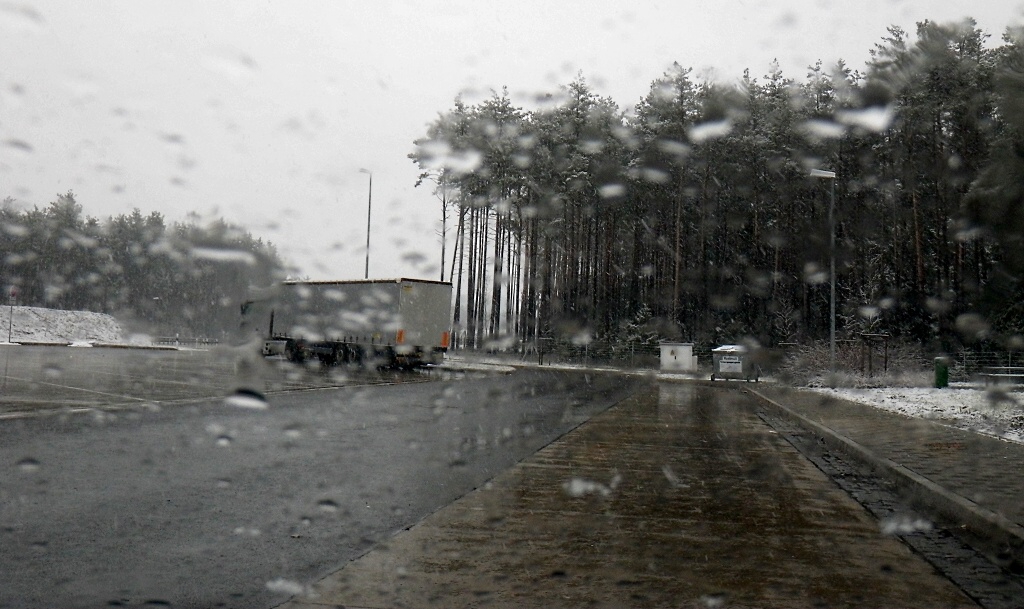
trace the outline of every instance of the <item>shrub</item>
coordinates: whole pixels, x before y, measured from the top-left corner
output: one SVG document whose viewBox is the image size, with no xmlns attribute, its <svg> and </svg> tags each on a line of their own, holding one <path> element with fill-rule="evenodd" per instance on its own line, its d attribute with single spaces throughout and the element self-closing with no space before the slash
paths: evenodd
<svg viewBox="0 0 1024 609">
<path fill-rule="evenodd" d="M 873 373 L 868 376 L 866 345 L 860 341 L 838 341 L 836 347 L 836 375 L 830 380 L 830 349 L 828 341 L 819 341 L 811 344 L 796 347 L 787 354 L 778 370 L 779 380 L 796 386 L 823 387 L 833 385 L 837 387 L 892 387 L 929 386 L 932 381 L 930 361 L 925 355 L 919 345 L 899 342 L 890 342 L 888 348 L 888 367 L 884 369 L 884 354 L 882 345 L 873 345 L 872 362 Z"/>
</svg>

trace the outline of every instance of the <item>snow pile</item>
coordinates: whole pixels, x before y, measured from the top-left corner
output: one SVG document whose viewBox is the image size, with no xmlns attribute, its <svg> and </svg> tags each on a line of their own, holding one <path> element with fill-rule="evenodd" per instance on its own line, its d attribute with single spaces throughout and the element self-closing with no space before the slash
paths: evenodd
<svg viewBox="0 0 1024 609">
<path fill-rule="evenodd" d="M 98 343 L 120 343 L 123 339 L 123 332 L 118 322 L 110 315 L 85 311 L 67 311 L 35 307 L 13 306 L 13 324 L 11 320 L 12 306 L 0 306 L 0 342 L 23 343 L 71 343 L 75 344 Z"/>
<path fill-rule="evenodd" d="M 1024 393 L 997 386 L 987 387 L 964 383 L 944 388 L 899 387 L 891 388 L 841 389 L 812 389 L 817 392 L 917 418 L 937 419 L 951 426 L 996 436 L 1011 441 L 1024 443 Z"/>
</svg>

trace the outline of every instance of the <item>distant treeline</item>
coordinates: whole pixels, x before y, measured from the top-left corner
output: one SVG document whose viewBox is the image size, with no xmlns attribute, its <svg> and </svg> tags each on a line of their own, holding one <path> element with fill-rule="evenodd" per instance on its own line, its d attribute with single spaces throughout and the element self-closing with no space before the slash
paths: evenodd
<svg viewBox="0 0 1024 609">
<path fill-rule="evenodd" d="M 220 221 L 208 224 L 176 223 L 169 226 L 158 211 L 145 216 L 138 210 L 102 221 L 83 214 L 83 209 L 69 190 L 43 209 L 19 210 L 12 199 L 6 198 L 0 210 L 0 284 L 4 289 L 2 304 L 6 304 L 13 291 L 15 304 L 73 310 L 84 310 L 113 314 L 125 326 L 156 335 L 169 335 L 218 337 L 239 327 L 240 308 L 253 286 L 269 286 L 282 266 L 274 247 L 244 231 Z"/>
<path fill-rule="evenodd" d="M 693 79 L 691 70 L 677 65 L 655 81 L 630 114 L 594 92 L 582 76 L 529 111 L 514 105 L 506 90 L 471 106 L 460 98 L 430 126 L 411 156 L 435 191 L 456 237 L 456 251 L 447 253 L 448 275 L 457 284 L 456 320 L 473 343 L 508 336 L 528 343 L 539 337 L 626 339 L 655 335 L 711 343 L 751 337 L 765 344 L 826 338 L 829 332 L 830 196 L 835 187 L 835 250 L 839 336 L 853 338 L 862 332 L 884 332 L 946 348 L 985 338 L 1008 339 L 1024 330 L 1024 50 L 1017 32 L 1008 32 L 1001 47 L 987 48 L 988 36 L 969 21 L 955 25 L 920 23 L 914 38 L 896 26 L 873 48 L 867 72 L 813 65 L 802 80 L 791 79 L 776 68 L 760 80 L 747 73 L 734 86 Z M 835 179 L 810 177 L 812 168 L 835 172 Z"/>
</svg>

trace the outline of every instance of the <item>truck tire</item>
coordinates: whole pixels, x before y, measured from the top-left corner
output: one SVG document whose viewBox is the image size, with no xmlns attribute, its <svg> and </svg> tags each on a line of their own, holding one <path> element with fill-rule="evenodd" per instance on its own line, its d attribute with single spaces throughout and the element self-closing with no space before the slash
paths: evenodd
<svg viewBox="0 0 1024 609">
<path fill-rule="evenodd" d="M 330 353 L 321 356 L 321 362 L 326 366 L 336 366 L 339 362 L 339 350 L 338 346 L 332 346 Z"/>
<path fill-rule="evenodd" d="M 288 341 L 286 345 L 285 352 L 287 360 L 294 363 L 301 363 L 305 361 L 305 355 L 303 347 L 300 343 L 292 341 Z"/>
</svg>

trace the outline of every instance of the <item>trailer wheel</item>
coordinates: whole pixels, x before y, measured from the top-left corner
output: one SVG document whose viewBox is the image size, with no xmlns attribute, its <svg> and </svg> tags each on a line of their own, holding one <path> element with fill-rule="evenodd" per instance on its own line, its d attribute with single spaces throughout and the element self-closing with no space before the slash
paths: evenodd
<svg viewBox="0 0 1024 609">
<path fill-rule="evenodd" d="M 331 348 L 331 352 L 329 354 L 325 354 L 321 356 L 321 362 L 326 366 L 334 366 L 338 364 L 339 360 L 339 352 L 337 346 Z"/>
<path fill-rule="evenodd" d="M 304 349 L 300 343 L 289 341 L 286 345 L 285 352 L 287 360 L 294 363 L 302 363 L 305 359 Z"/>
</svg>

